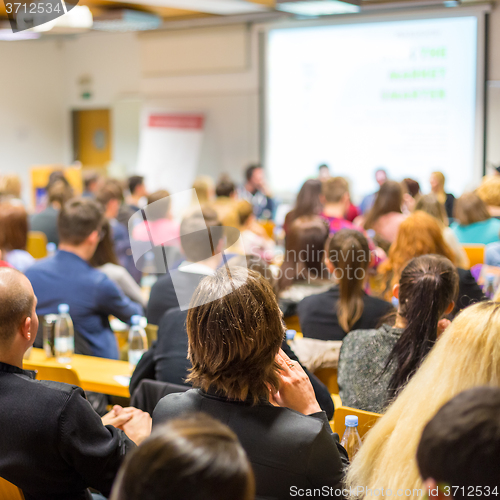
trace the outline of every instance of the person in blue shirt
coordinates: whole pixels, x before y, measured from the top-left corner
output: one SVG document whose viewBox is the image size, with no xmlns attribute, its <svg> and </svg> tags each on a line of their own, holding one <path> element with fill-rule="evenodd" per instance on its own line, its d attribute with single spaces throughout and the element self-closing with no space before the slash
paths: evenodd
<svg viewBox="0 0 500 500">
<path fill-rule="evenodd" d="M 450 226 L 461 244 L 483 244 L 485 245 L 499 241 L 500 225 L 500 220 L 491 217 L 485 204 L 476 193 L 464 193 L 455 203 L 454 211 L 455 221 Z"/>
<path fill-rule="evenodd" d="M 89 352 L 80 353 L 114 359 L 118 359 L 118 347 L 108 320 L 110 314 L 125 322 L 129 322 L 131 317 L 136 314 L 143 314 L 142 306 L 133 302 L 104 274 L 91 266 L 88 261 L 93 255 L 100 239 L 100 230 L 103 220 L 103 214 L 100 204 L 91 199 L 75 198 L 66 203 L 59 214 L 58 227 L 60 238 L 59 249 L 54 256 L 38 261 L 26 273 L 38 298 L 37 314 L 44 315 L 57 312 L 59 303 L 67 303 L 70 308 L 69 312 L 74 323 L 77 351 L 80 337 Z"/>
</svg>

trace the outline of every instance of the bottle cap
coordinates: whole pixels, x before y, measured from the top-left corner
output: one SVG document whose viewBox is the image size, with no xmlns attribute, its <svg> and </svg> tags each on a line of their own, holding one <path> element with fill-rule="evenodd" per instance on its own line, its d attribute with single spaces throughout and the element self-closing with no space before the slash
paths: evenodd
<svg viewBox="0 0 500 500">
<path fill-rule="evenodd" d="M 358 417 L 353 415 L 347 415 L 345 418 L 345 426 L 348 427 L 357 427 L 358 425 Z"/>
<path fill-rule="evenodd" d="M 52 253 L 50 252 L 55 252 L 57 249 L 57 245 L 53 242 L 48 242 L 46 246 L 47 252 Z"/>
<path fill-rule="evenodd" d="M 287 330 L 286 331 L 286 340 L 293 340 L 296 334 L 296 331 L 294 330 L 289 329 Z"/>
<path fill-rule="evenodd" d="M 131 324 L 134 325 L 140 325 L 142 317 L 139 315 L 133 315 L 131 318 Z"/>
<path fill-rule="evenodd" d="M 59 304 L 58 308 L 58 312 L 61 314 L 64 314 L 69 312 L 69 306 L 70 305 L 62 303 L 64 304 Z"/>
</svg>

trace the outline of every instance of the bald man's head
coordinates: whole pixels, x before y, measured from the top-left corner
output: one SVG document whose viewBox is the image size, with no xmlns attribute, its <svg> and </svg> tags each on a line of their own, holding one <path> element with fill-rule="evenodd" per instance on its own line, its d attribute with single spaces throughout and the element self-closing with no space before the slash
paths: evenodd
<svg viewBox="0 0 500 500">
<path fill-rule="evenodd" d="M 26 320 L 27 317 L 32 317 L 34 301 L 34 293 L 30 282 L 23 274 L 14 269 L 4 267 L 0 269 L 0 345 L 9 345 L 22 323 Z"/>
</svg>

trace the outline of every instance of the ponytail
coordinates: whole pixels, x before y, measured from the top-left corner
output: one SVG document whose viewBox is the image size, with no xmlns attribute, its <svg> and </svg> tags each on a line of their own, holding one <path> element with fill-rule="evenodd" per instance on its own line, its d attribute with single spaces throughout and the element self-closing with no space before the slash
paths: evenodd
<svg viewBox="0 0 500 500">
<path fill-rule="evenodd" d="M 364 308 L 364 285 L 366 273 L 370 260 L 370 253 L 368 241 L 360 231 L 345 229 L 336 233 L 329 242 L 328 251 L 329 260 L 335 267 L 333 275 L 337 280 L 340 292 L 340 299 L 337 304 L 337 316 L 339 324 L 345 332 L 349 332 L 362 315 Z"/>
<path fill-rule="evenodd" d="M 391 352 L 385 365 L 384 372 L 394 363 L 396 368 L 389 382 L 388 393 L 388 401 L 392 400 L 401 390 L 414 374 L 436 341 L 438 323 L 449 304 L 455 300 L 458 292 L 458 274 L 452 263 L 445 257 L 429 254 L 412 259 L 406 266 L 401 274 L 399 296 L 399 313 L 406 321 L 407 325 Z"/>
</svg>

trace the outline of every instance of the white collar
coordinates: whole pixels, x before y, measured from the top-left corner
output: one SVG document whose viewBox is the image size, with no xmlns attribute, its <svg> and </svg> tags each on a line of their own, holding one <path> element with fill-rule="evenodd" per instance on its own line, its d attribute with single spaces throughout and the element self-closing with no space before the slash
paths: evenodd
<svg viewBox="0 0 500 500">
<path fill-rule="evenodd" d="M 194 263 L 187 261 L 183 261 L 180 265 L 178 269 L 181 272 L 196 274 L 200 274 L 210 276 L 214 274 L 215 270 L 203 264 L 199 263 Z"/>
</svg>

